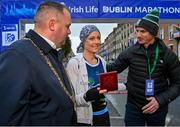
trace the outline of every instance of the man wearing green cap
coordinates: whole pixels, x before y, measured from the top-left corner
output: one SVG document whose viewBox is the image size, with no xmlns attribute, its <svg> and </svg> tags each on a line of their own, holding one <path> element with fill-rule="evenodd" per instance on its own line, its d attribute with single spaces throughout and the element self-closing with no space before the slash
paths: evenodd
<svg viewBox="0 0 180 127">
<path fill-rule="evenodd" d="M 178 97 L 180 90 L 180 63 L 177 56 L 166 46 L 162 40 L 156 37 L 158 33 L 159 27 L 159 10 L 154 10 L 148 14 L 136 23 L 138 24 L 135 27 L 135 32 L 137 39 L 137 43 L 125 50 L 121 53 L 113 64 L 107 66 L 107 71 L 116 71 L 121 72 L 129 66 L 129 71 L 127 81 L 127 86 L 128 94 L 126 107 L 125 118 L 125 125 L 128 126 L 164 126 L 167 113 L 168 113 L 168 104 Z"/>
</svg>

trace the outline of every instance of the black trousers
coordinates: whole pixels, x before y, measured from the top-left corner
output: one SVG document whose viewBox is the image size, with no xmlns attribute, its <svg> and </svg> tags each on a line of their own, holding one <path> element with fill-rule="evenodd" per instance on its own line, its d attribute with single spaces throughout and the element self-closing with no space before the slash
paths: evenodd
<svg viewBox="0 0 180 127">
<path fill-rule="evenodd" d="M 155 113 L 151 114 L 146 114 L 142 113 L 142 110 L 137 108 L 134 104 L 128 102 L 126 105 L 125 120 L 125 125 L 128 126 L 165 126 L 165 121 L 168 110 L 168 106 L 166 106 L 156 111 Z"/>
<path fill-rule="evenodd" d="M 101 115 L 93 116 L 93 126 L 110 126 L 110 123 L 109 112 L 107 112 Z"/>
</svg>

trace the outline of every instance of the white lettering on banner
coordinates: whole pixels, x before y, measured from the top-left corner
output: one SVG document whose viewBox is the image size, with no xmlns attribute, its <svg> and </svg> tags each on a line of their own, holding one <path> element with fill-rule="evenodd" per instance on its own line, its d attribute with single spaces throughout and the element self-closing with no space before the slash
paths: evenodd
<svg viewBox="0 0 180 127">
<path fill-rule="evenodd" d="M 102 6 L 102 12 L 105 13 L 148 13 L 152 11 L 154 9 L 159 9 L 160 11 L 160 13 L 175 14 L 180 14 L 180 7 L 123 7 L 113 6 L 115 7 L 111 6 Z M 86 7 L 78 6 L 72 6 L 74 7 L 69 7 L 69 8 L 72 14 L 73 13 L 98 13 L 99 10 L 98 7 L 94 6 L 84 6 Z"/>
<path fill-rule="evenodd" d="M 73 13 L 84 13 L 84 8 L 80 6 L 76 7 L 78 6 L 72 6 L 74 7 L 69 7 L 70 12 Z"/>
<path fill-rule="evenodd" d="M 160 11 L 160 13 L 172 13 L 170 14 L 175 13 L 180 13 L 180 7 L 176 8 L 177 7 L 135 7 L 135 8 L 134 12 L 137 13 L 148 13 L 152 11 L 154 9 L 159 9 Z"/>
<path fill-rule="evenodd" d="M 87 5 L 85 8 L 85 12 L 88 13 L 98 13 L 98 8 L 94 6 L 89 6 L 87 7 Z"/>
<path fill-rule="evenodd" d="M 103 12 L 106 13 L 132 13 L 132 7 L 119 7 L 117 6 L 113 7 L 103 6 Z"/>
<path fill-rule="evenodd" d="M 98 8 L 94 6 L 84 6 L 86 7 L 78 6 L 72 6 L 74 7 L 69 7 L 69 9 L 71 12 L 72 13 L 98 13 Z"/>
<path fill-rule="evenodd" d="M 160 13 L 178 14 L 180 13 L 180 7 L 125 7 L 111 6 L 112 7 L 108 6 L 102 6 L 102 12 L 105 13 L 148 13 L 152 11 L 154 9 L 159 9 L 160 11 Z"/>
<path fill-rule="evenodd" d="M 14 41 L 18 40 L 18 24 L 2 24 L 2 29 L 3 27 L 2 32 L 2 46 L 8 46 L 14 42 Z"/>
</svg>

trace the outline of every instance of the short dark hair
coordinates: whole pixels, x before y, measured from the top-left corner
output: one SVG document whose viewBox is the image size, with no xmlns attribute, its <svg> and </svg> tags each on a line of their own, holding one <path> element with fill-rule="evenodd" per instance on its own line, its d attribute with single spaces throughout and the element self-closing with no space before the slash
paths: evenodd
<svg viewBox="0 0 180 127">
<path fill-rule="evenodd" d="M 36 19 L 38 15 L 38 14 L 47 9 L 51 9 L 52 8 L 58 11 L 63 14 L 63 10 L 65 9 L 69 11 L 70 12 L 68 8 L 62 3 L 54 1 L 44 1 L 44 2 L 40 4 L 36 12 L 35 17 L 35 21 L 36 23 Z"/>
<path fill-rule="evenodd" d="M 41 3 L 38 8 L 37 11 L 38 12 L 45 8 L 53 7 L 54 8 L 60 11 L 61 12 L 63 12 L 63 9 L 66 8 L 68 10 L 66 6 L 63 4 L 59 2 L 51 1 L 46 1 L 42 3 Z"/>
</svg>

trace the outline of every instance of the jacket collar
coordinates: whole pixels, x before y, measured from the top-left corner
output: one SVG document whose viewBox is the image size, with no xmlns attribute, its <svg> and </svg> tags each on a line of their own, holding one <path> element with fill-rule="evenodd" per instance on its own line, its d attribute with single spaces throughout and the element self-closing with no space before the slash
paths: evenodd
<svg viewBox="0 0 180 127">
<path fill-rule="evenodd" d="M 161 48 L 165 46 L 164 42 L 160 39 L 156 37 L 155 40 L 155 42 L 151 45 L 149 45 L 148 50 L 151 49 L 149 50 L 157 48 L 156 47 L 157 42 L 159 45 L 160 50 L 161 49 L 163 49 Z M 144 52 L 142 52 L 142 49 L 143 45 L 140 45 L 137 41 L 136 44 L 134 46 L 135 49 L 133 51 L 137 54 L 144 54 Z M 158 51 L 161 53 L 161 50 Z"/>
<path fill-rule="evenodd" d="M 47 43 L 45 39 L 44 39 L 38 34 L 34 31 L 33 30 L 29 30 L 25 37 L 30 38 L 42 51 L 46 54 L 50 52 L 53 48 Z"/>
</svg>

